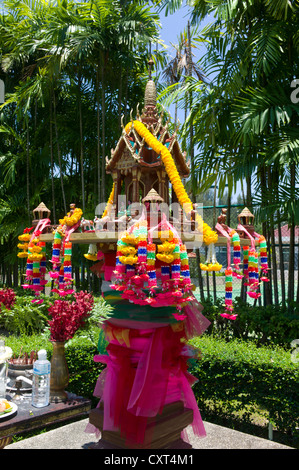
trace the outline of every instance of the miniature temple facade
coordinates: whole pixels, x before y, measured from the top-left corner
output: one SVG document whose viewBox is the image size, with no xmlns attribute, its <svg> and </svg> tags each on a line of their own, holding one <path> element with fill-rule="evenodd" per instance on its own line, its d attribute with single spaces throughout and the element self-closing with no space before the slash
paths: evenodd
<svg viewBox="0 0 299 470">
<path fill-rule="evenodd" d="M 107 158 L 106 172 L 112 176 L 115 188 L 113 205 L 116 215 L 118 212 L 118 197 L 125 194 L 127 205 L 131 203 L 140 203 L 153 188 L 165 203 L 177 202 L 174 192 L 172 193 L 170 202 L 169 189 L 170 185 L 168 176 L 160 156 L 152 149 L 147 144 L 138 134 L 135 130 L 133 123 L 131 129 L 127 132 L 123 126 L 123 131 L 115 149 L 111 149 L 111 157 L 109 161 Z M 144 107 L 141 117 L 137 111 L 137 116 L 153 135 L 166 147 L 172 155 L 181 179 L 188 177 L 190 170 L 189 166 L 186 161 L 186 152 L 182 152 L 176 137 L 176 130 L 172 136 L 168 128 L 168 122 L 163 124 L 163 115 L 159 116 L 156 105 L 156 87 L 154 81 L 150 79 L 147 83 L 145 91 L 145 96 Z"/>
</svg>

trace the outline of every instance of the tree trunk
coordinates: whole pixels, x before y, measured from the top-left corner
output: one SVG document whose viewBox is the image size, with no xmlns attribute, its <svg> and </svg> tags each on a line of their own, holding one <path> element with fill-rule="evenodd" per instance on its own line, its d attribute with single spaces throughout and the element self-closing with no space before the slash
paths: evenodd
<svg viewBox="0 0 299 470">
<path fill-rule="evenodd" d="M 279 212 L 277 212 L 278 226 L 278 236 L 279 254 L 280 274 L 281 293 L 282 299 L 282 305 L 285 306 L 286 299 L 285 292 L 285 285 L 284 264 L 284 257 L 282 241 L 281 225 Z"/>
<path fill-rule="evenodd" d="M 16 288 L 18 287 L 19 281 L 18 263 L 19 262 L 15 262 L 13 266 L 13 287 Z"/>
<path fill-rule="evenodd" d="M 272 276 L 274 288 L 274 296 L 275 304 L 278 305 L 279 303 L 278 291 L 277 270 L 277 260 L 276 255 L 275 238 L 274 225 L 274 221 L 272 213 L 270 213 L 269 218 L 269 229 L 270 241 L 272 261 Z M 274 188 L 271 171 L 271 167 L 268 167 L 268 178 L 269 198 L 268 202 L 270 207 L 274 200 L 276 191 L 274 193 Z"/>
<path fill-rule="evenodd" d="M 246 205 L 249 209 L 252 205 L 252 201 L 251 186 L 251 175 L 247 175 L 249 176 L 246 176 L 247 194 L 246 192 Z"/>
<path fill-rule="evenodd" d="M 56 99 L 55 92 L 53 92 L 53 111 L 54 123 L 56 139 L 57 149 L 58 159 L 60 172 L 60 176 L 61 186 L 62 196 L 65 214 L 67 213 L 67 207 L 66 203 L 64 187 L 63 178 L 63 174 L 61 157 L 59 141 L 58 127 L 57 124 L 56 103 Z"/>
<path fill-rule="evenodd" d="M 84 157 L 83 136 L 83 128 L 82 109 L 81 88 L 82 83 L 81 68 L 81 64 L 79 68 L 78 81 L 78 103 L 79 119 L 80 141 L 80 158 L 81 180 L 82 201 L 82 205 L 83 215 L 85 212 L 85 193 L 84 172 Z"/>
<path fill-rule="evenodd" d="M 102 198 L 101 202 L 105 202 L 106 198 L 105 193 L 105 159 L 106 155 L 105 142 L 105 92 L 104 71 L 104 65 L 103 63 L 101 68 L 102 74 L 102 105 L 102 176 L 101 183 L 102 181 L 102 186 L 101 188 L 102 192 L 101 196 Z"/>
<path fill-rule="evenodd" d="M 267 207 L 267 182 L 265 168 L 263 165 L 260 169 L 261 192 L 261 203 L 263 208 Z M 272 288 L 271 262 L 271 256 L 269 256 L 269 265 L 270 271 L 269 276 L 270 282 L 265 283 L 264 288 L 264 301 L 265 305 L 272 304 L 272 296 L 271 292 Z M 262 233 L 266 240 L 269 242 L 269 240 L 267 230 L 267 222 L 263 220 L 262 227 Z"/>
<path fill-rule="evenodd" d="M 28 218 L 29 224 L 31 223 L 30 210 L 30 162 L 29 143 L 29 127 L 28 120 L 26 125 L 27 127 L 27 133 L 26 131 L 27 136 L 26 145 L 26 177 L 27 195 L 27 206 Z"/>
<path fill-rule="evenodd" d="M 231 189 L 229 185 L 228 189 L 227 206 L 227 222 L 226 222 L 229 227 L 230 227 L 231 217 Z"/>
<path fill-rule="evenodd" d="M 288 303 L 289 309 L 294 299 L 294 268 L 295 246 L 295 234 L 294 213 L 291 214 L 290 233 L 289 259 L 288 283 Z M 293 195 L 295 201 L 295 164 L 293 163 L 290 168 L 291 174 L 291 178 L 290 182 L 291 186 L 291 192 Z"/>
<path fill-rule="evenodd" d="M 126 70 L 125 75 L 125 91 L 124 108 L 124 118 L 125 126 L 127 123 L 127 111 L 128 95 L 129 85 L 128 70 Z"/>
<path fill-rule="evenodd" d="M 53 129 L 52 122 L 53 118 L 52 113 L 52 98 L 53 94 L 51 94 L 50 105 L 49 103 L 50 113 L 50 140 L 49 144 L 50 154 L 51 176 L 51 181 L 52 201 L 52 208 L 53 222 L 55 226 L 56 224 L 56 217 L 55 196 L 54 175 L 54 167 L 53 146 Z"/>
<path fill-rule="evenodd" d="M 191 170 L 191 182 L 192 198 L 194 202 L 196 198 L 194 192 L 194 156 L 193 127 L 193 123 L 191 119 L 190 124 L 190 148 Z M 196 250 L 196 260 L 197 266 L 198 280 L 201 298 L 204 300 L 204 294 L 202 274 L 200 266 L 200 253 L 198 247 Z M 190 27 L 190 23 L 188 20 L 188 76 L 192 77 L 192 63 L 191 46 Z M 189 95 L 189 108 L 191 113 L 192 103 L 192 92 Z M 175 124 L 177 120 L 177 105 L 175 105 L 176 116 L 175 117 Z"/>
<path fill-rule="evenodd" d="M 120 72 L 119 83 L 118 102 L 118 128 L 120 134 L 121 132 L 121 126 L 122 108 L 122 89 L 123 85 L 122 74 L 122 66 L 120 66 Z"/>
<path fill-rule="evenodd" d="M 99 78 L 100 70 L 100 66 L 98 62 L 97 66 L 96 81 L 96 91 L 97 113 L 97 166 L 98 188 L 98 199 L 97 203 L 99 204 L 101 201 L 101 164 L 100 143 L 100 93 L 99 88 L 100 76 Z"/>
</svg>

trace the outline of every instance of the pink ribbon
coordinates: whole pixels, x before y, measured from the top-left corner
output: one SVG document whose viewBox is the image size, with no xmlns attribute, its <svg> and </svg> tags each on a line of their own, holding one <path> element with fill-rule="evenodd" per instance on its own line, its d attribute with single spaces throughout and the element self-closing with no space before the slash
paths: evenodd
<svg viewBox="0 0 299 470">
<path fill-rule="evenodd" d="M 148 233 L 148 243 L 151 244 L 153 239 L 153 234 L 155 231 L 161 230 L 168 230 L 173 232 L 175 237 L 176 238 L 180 241 L 181 241 L 180 237 L 178 233 L 174 227 L 167 221 L 165 213 L 162 213 L 162 219 L 160 223 L 157 226 L 152 228 Z"/>
<path fill-rule="evenodd" d="M 230 236 L 224 228 L 217 222 L 216 226 L 215 224 L 215 229 L 219 232 L 225 237 L 227 238 L 227 268 L 229 268 L 231 264 L 231 253 L 230 248 L 231 240 Z"/>
<path fill-rule="evenodd" d="M 65 242 L 68 242 L 70 238 L 70 235 L 80 226 L 81 222 L 80 221 L 78 222 L 74 225 L 70 227 L 67 227 L 66 231 Z"/>
<path fill-rule="evenodd" d="M 45 227 L 51 223 L 50 219 L 46 218 L 47 219 L 43 219 L 39 220 L 38 224 L 37 225 L 31 236 L 30 241 L 30 242 L 35 238 L 36 234 L 38 231 L 42 233 Z"/>
<path fill-rule="evenodd" d="M 255 250 L 255 240 L 249 232 L 240 224 L 239 224 L 237 228 L 239 230 L 240 230 L 244 231 L 251 241 L 251 249 L 254 250 Z"/>
</svg>

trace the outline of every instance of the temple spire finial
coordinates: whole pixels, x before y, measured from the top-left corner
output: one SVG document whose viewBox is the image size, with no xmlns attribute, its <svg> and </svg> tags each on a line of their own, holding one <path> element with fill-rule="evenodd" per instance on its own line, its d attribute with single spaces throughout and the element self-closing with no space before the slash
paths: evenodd
<svg viewBox="0 0 299 470">
<path fill-rule="evenodd" d="M 154 64 L 154 62 L 152 58 L 150 58 L 148 62 L 149 70 L 149 80 L 152 80 L 152 68 Z"/>
</svg>

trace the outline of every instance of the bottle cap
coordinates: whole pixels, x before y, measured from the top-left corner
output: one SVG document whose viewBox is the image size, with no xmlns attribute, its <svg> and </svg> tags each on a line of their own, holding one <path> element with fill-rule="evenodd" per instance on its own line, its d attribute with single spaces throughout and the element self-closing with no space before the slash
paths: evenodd
<svg viewBox="0 0 299 470">
<path fill-rule="evenodd" d="M 47 351 L 45 349 L 41 349 L 43 350 L 38 351 L 38 359 L 41 360 L 46 360 L 47 358 Z"/>
</svg>

